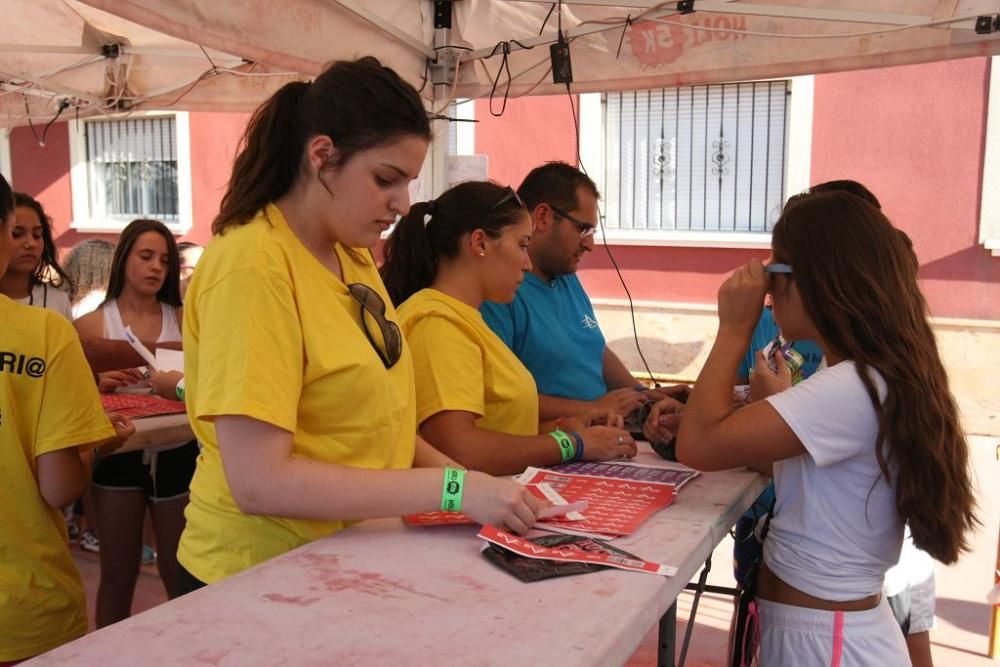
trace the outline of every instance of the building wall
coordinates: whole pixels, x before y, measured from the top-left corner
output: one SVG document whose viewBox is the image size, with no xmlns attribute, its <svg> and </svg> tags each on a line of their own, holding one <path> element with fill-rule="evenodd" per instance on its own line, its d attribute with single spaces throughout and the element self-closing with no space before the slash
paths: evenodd
<svg viewBox="0 0 1000 667">
<path fill-rule="evenodd" d="M 49 128 L 44 146 L 40 146 L 29 127 L 15 128 L 10 135 L 13 188 L 27 193 L 39 200 L 53 221 L 53 232 L 58 246 L 65 250 L 84 238 L 101 237 L 114 241 L 116 234 L 81 233 L 69 228 L 72 217 L 72 191 L 70 181 L 69 123 L 59 122 Z M 191 113 L 189 117 L 191 152 L 193 225 L 190 231 L 178 239 L 206 243 L 211 237 L 210 225 L 217 212 L 228 181 L 239 140 L 249 118 L 249 114 L 225 113 Z"/>
<path fill-rule="evenodd" d="M 985 58 L 815 76 L 811 182 L 848 177 L 867 183 L 882 201 L 888 216 L 912 237 L 921 265 L 921 286 L 936 317 L 1000 320 L 1000 261 L 978 243 L 978 232 L 989 63 Z M 490 116 L 484 101 L 477 102 L 476 151 L 490 154 L 490 177 L 502 182 L 518 183 L 534 165 L 552 158 L 576 163 L 572 120 L 566 96 L 511 100 L 502 119 Z M 752 257 L 767 258 L 768 250 L 634 246 L 618 245 L 610 248 L 633 299 L 694 304 L 715 304 L 718 286 L 733 269 Z M 581 262 L 580 278 L 592 296 L 599 299 L 623 299 L 627 297 L 606 250 L 599 246 Z"/>
</svg>

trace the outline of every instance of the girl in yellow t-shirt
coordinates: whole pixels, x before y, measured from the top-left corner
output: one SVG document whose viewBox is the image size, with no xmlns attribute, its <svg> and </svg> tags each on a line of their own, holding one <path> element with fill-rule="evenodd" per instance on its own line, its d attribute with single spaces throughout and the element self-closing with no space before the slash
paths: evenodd
<svg viewBox="0 0 1000 667">
<path fill-rule="evenodd" d="M 83 351 L 69 321 L 54 312 L 17 303 L 0 294 L 0 553 L 3 559 L 0 576 L 0 664 L 28 659 L 83 635 L 87 629 L 84 590 L 67 545 L 67 532 L 60 508 L 80 496 L 87 483 L 93 459 L 106 454 L 135 431 L 127 419 L 117 418 L 114 429 L 104 414 Z M 9 183 L 0 175 L 0 278 L 5 273 L 16 246 L 12 235 L 14 203 Z"/>
<path fill-rule="evenodd" d="M 193 479 L 178 556 L 188 590 L 216 581 L 344 527 L 349 521 L 458 507 L 475 519 L 523 532 L 534 523 L 540 504 L 517 483 L 464 470 L 416 436 L 412 360 L 368 248 L 409 206 L 408 185 L 420 172 L 430 136 L 429 119 L 415 90 L 371 57 L 334 63 L 312 83 L 291 82 L 274 94 L 252 117 L 213 231 L 217 236 L 202 256 L 187 293 L 184 332 L 186 398 L 189 415 L 203 450 Z"/>
<path fill-rule="evenodd" d="M 635 454 L 635 443 L 621 427 L 621 418 L 596 413 L 539 424 L 537 389 L 529 371 L 484 321 L 478 310 L 483 301 L 510 302 L 530 265 L 527 248 L 532 236 L 531 218 L 513 189 L 486 182 L 466 182 L 449 189 L 435 200 L 416 204 L 397 226 L 387 244 L 382 276 L 395 303 L 401 303 L 402 327 L 413 352 L 417 389 L 417 418 L 422 435 L 436 447 L 469 468 L 496 474 L 515 474 L 532 465 L 549 465 L 572 460 L 605 460 Z"/>
</svg>

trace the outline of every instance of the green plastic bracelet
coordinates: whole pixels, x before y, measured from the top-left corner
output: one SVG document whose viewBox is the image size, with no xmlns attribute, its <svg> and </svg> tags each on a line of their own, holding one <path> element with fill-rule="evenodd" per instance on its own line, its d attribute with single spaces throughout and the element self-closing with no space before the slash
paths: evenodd
<svg viewBox="0 0 1000 667">
<path fill-rule="evenodd" d="M 175 389 L 175 394 L 178 401 L 185 402 L 185 387 L 184 378 L 182 377 L 178 382 Z"/>
<path fill-rule="evenodd" d="M 450 468 L 445 468 L 444 473 L 441 500 L 441 511 L 458 512 L 461 510 L 464 487 L 464 478 L 466 471 L 462 469 Z"/>
<path fill-rule="evenodd" d="M 575 443 L 571 436 L 561 430 L 558 429 L 548 433 L 557 443 L 560 449 L 561 457 L 563 462 L 571 461 L 575 457 L 576 448 Z"/>
</svg>

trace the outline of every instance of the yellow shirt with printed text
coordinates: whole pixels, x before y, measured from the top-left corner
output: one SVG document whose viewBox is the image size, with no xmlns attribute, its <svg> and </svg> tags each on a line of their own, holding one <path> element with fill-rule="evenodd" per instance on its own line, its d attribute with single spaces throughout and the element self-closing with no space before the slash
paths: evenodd
<svg viewBox="0 0 1000 667">
<path fill-rule="evenodd" d="M 93 375 L 87 363 L 78 336 L 69 321 L 55 311 L 19 304 L 0 294 L 0 662 L 19 660 L 42 653 L 83 635 L 87 628 L 84 592 L 80 577 L 68 548 L 66 528 L 61 511 L 49 506 L 41 495 L 38 479 L 38 458 L 49 453 L 104 441 L 116 435 L 102 408 Z"/>
<path fill-rule="evenodd" d="M 229 230 L 207 247 L 187 294 L 183 327 L 187 412 L 202 448 L 185 512 L 187 521 L 178 550 L 178 561 L 198 579 L 209 584 L 345 527 L 347 522 L 310 520 L 243 514 L 234 502 L 223 468 L 213 420 L 220 415 L 243 415 L 268 423 L 294 434 L 292 456 L 368 469 L 400 469 L 412 467 L 415 442 L 414 388 L 411 357 L 405 346 L 400 360 L 387 370 L 364 331 L 361 304 L 350 295 L 346 284 L 363 283 L 374 289 L 386 304 L 388 319 L 397 319 L 369 250 L 336 247 L 344 278 L 343 282 L 322 265 L 294 235 L 276 206 L 268 205 L 249 223 Z M 368 314 L 363 319 L 376 344 L 384 345 L 376 321 Z"/>
<path fill-rule="evenodd" d="M 417 392 L 417 422 L 421 423 L 439 412 L 451 410 L 468 411 L 480 417 L 475 422 L 479 428 L 508 434 L 525 436 L 538 434 L 539 418 L 537 387 L 530 372 L 485 322 L 478 310 L 433 288 L 426 288 L 414 294 L 400 306 L 401 324 L 413 355 Z"/>
</svg>

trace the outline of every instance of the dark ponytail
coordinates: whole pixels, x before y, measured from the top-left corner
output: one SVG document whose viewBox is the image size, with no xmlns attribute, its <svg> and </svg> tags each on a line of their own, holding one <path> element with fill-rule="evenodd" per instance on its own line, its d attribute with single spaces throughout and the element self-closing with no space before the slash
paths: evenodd
<svg viewBox="0 0 1000 667">
<path fill-rule="evenodd" d="M 432 137 L 426 111 L 415 89 L 372 56 L 354 61 L 339 61 L 332 64 L 311 83 L 291 82 L 281 88 L 255 112 L 247 127 L 219 213 L 212 225 L 213 234 L 222 234 L 230 227 L 245 224 L 266 204 L 280 198 L 290 190 L 303 167 L 303 153 L 307 140 L 317 135 L 327 135 L 337 148 L 337 161 L 324 165 L 323 170 L 338 168 L 359 152 L 387 144 L 405 136 L 417 136 L 428 140 Z"/>
<path fill-rule="evenodd" d="M 460 239 L 480 228 L 491 238 L 498 238 L 505 227 L 520 221 L 525 211 L 513 189 L 488 182 L 469 181 L 455 186 L 446 191 L 435 200 L 413 204 L 407 215 L 400 219 L 385 245 L 385 261 L 381 269 L 381 275 L 391 299 L 397 306 L 418 291 L 432 285 L 440 261 L 454 258 L 459 254 Z"/>
</svg>

